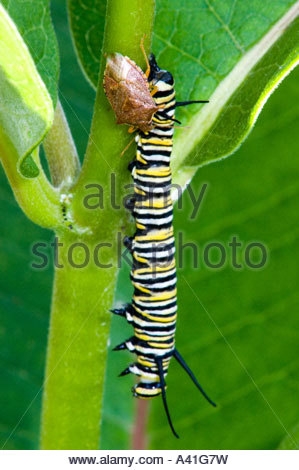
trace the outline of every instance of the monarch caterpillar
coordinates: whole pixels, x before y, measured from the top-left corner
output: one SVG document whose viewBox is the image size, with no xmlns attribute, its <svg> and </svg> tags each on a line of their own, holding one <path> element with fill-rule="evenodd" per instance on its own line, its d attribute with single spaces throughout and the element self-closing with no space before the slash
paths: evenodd
<svg viewBox="0 0 299 470">
<path fill-rule="evenodd" d="M 132 373 L 140 377 L 140 381 L 133 387 L 133 396 L 145 399 L 161 395 L 168 422 L 175 437 L 178 437 L 171 420 L 166 397 L 166 385 L 165 380 L 171 358 L 174 357 L 183 368 L 203 395 L 212 405 L 216 406 L 204 391 L 193 373 L 175 347 L 175 335 L 177 312 L 175 250 L 172 221 L 173 217 L 173 206 L 171 196 L 171 178 L 170 161 L 175 118 L 175 108 L 195 102 L 176 102 L 173 77 L 170 72 L 160 69 L 152 53 L 149 58 L 148 67 L 145 75 L 134 62 L 120 54 L 115 54 L 108 58 L 104 79 L 104 89 L 119 122 L 124 122 L 137 129 L 136 140 L 137 146 L 136 159 L 128 165 L 134 181 L 134 195 L 126 204 L 136 221 L 136 231 L 133 237 L 125 237 L 124 244 L 130 250 L 133 260 L 132 270 L 130 275 L 134 290 L 132 302 L 121 308 L 110 310 L 115 314 L 125 317 L 134 329 L 134 335 L 113 350 L 128 350 L 137 355 L 137 360 L 122 372 L 120 376 Z M 132 87 L 132 78 L 138 82 Z M 130 116 L 126 111 L 129 107 L 131 111 Z"/>
</svg>

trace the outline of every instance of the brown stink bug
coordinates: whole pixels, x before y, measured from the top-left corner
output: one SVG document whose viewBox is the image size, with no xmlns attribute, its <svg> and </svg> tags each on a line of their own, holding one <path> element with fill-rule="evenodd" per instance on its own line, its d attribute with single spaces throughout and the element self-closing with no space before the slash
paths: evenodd
<svg viewBox="0 0 299 470">
<path fill-rule="evenodd" d="M 136 63 L 127 57 L 117 53 L 108 56 L 104 76 L 104 91 L 116 115 L 117 124 L 127 124 L 134 128 L 130 130 L 140 129 L 143 132 L 147 132 L 153 127 L 152 122 L 152 118 L 155 112 L 159 109 L 154 100 L 151 94 L 148 82 L 147 77 Z"/>
</svg>

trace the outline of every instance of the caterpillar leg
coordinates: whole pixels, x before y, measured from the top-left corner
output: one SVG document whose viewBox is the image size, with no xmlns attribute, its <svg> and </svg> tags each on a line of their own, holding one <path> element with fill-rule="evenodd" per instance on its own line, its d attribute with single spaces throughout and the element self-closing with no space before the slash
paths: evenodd
<svg viewBox="0 0 299 470">
<path fill-rule="evenodd" d="M 138 344 L 138 339 L 134 336 L 132 336 L 132 337 L 116 346 L 113 349 L 113 351 L 126 350 L 128 350 L 133 353 L 136 352 L 136 344 Z"/>
<path fill-rule="evenodd" d="M 130 211 L 131 213 L 133 212 L 136 201 L 136 197 L 132 196 L 128 196 L 128 198 L 126 198 L 124 205 L 126 209 Z"/>
<path fill-rule="evenodd" d="M 133 171 L 136 165 L 136 161 L 134 160 L 132 160 L 128 165 L 128 169 L 131 173 Z"/>
<path fill-rule="evenodd" d="M 127 323 L 132 323 L 133 319 L 132 316 L 133 312 L 132 310 L 133 308 L 131 304 L 127 304 L 120 308 L 111 309 L 110 312 L 116 315 L 126 318 L 126 320 L 129 322 Z"/>
<path fill-rule="evenodd" d="M 123 243 L 126 248 L 128 248 L 128 249 L 132 254 L 133 249 L 134 239 L 134 237 L 125 236 L 123 240 Z"/>
</svg>

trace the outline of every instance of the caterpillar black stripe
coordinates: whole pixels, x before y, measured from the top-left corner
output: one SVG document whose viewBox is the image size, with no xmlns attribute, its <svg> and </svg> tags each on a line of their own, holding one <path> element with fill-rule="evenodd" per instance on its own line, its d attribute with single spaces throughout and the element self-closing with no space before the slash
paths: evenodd
<svg viewBox="0 0 299 470">
<path fill-rule="evenodd" d="M 134 182 L 134 195 L 127 205 L 136 220 L 136 231 L 134 236 L 125 238 L 124 243 L 131 250 L 133 261 L 131 275 L 134 291 L 132 302 L 122 308 L 112 310 L 113 313 L 124 316 L 134 329 L 134 336 L 113 349 L 118 350 L 127 349 L 137 355 L 137 360 L 119 375 L 132 373 L 140 377 L 140 381 L 133 388 L 134 397 L 146 399 L 161 395 L 169 424 L 174 435 L 178 437 L 171 420 L 166 398 L 166 385 L 165 380 L 171 358 L 175 358 L 183 368 L 206 399 L 214 406 L 213 402 L 206 394 L 174 345 L 177 313 L 177 302 L 174 234 L 172 225 L 173 215 L 173 206 L 171 196 L 171 174 L 170 163 L 175 117 L 175 108 L 192 102 L 176 102 L 173 76 L 167 71 L 160 69 L 156 62 L 154 55 L 150 55 L 148 70 L 146 74 L 148 90 L 148 102 L 150 107 L 150 96 L 153 102 L 150 111 L 145 117 L 142 113 L 142 131 L 138 125 L 138 109 L 134 116 L 134 121 L 128 122 L 137 128 L 136 140 L 137 144 L 136 158 L 129 166 Z M 119 114 L 124 112 L 120 111 L 114 102 L 114 110 Z M 123 113 L 121 122 L 126 122 Z"/>
</svg>

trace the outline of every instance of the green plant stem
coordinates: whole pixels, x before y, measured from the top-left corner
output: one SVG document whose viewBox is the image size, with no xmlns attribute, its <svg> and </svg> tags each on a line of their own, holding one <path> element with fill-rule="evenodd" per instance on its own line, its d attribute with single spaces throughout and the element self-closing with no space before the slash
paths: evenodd
<svg viewBox="0 0 299 470">
<path fill-rule="evenodd" d="M 101 261 L 106 264 L 112 264 L 113 268 L 101 269 L 95 265 L 93 258 L 95 240 L 84 238 L 79 239 L 70 232 L 59 235 L 59 245 L 55 263 L 64 267 L 56 268 L 49 338 L 49 343 L 44 391 L 43 414 L 43 422 L 41 440 L 41 449 L 98 449 L 101 405 L 101 395 L 103 388 L 110 318 L 109 310 L 113 300 L 113 287 L 117 276 L 116 261 L 113 257 L 114 250 L 106 251 L 107 259 Z M 79 242 L 85 245 L 90 257 L 88 264 L 85 250 L 73 244 Z M 85 260 L 87 266 L 79 268 Z"/>
<path fill-rule="evenodd" d="M 115 125 L 115 119 L 102 89 L 102 80 L 104 64 L 103 59 L 101 68 L 99 84 L 90 138 L 82 171 L 79 179 L 73 190 L 74 197 L 72 204 L 74 226 L 87 227 L 90 235 L 79 238 L 75 235 L 75 230 L 64 233 L 60 240 L 63 244 L 61 255 L 65 269 L 56 269 L 44 390 L 41 441 L 41 448 L 46 449 L 93 449 L 98 448 L 100 433 L 101 412 L 107 345 L 109 334 L 110 314 L 108 310 L 112 306 L 117 274 L 117 243 L 103 251 L 107 259 L 100 262 L 114 265 L 109 269 L 101 269 L 95 266 L 93 260 L 83 269 L 76 269 L 67 262 L 70 243 L 84 243 L 92 254 L 94 245 L 101 242 L 110 243 L 112 238 L 122 227 L 126 218 L 121 201 L 118 197 L 119 211 L 111 202 L 111 173 L 116 172 L 121 176 L 116 183 L 118 188 L 125 182 L 129 182 L 128 161 L 119 157 L 128 140 L 127 130 Z M 104 52 L 121 51 L 136 60 L 141 59 L 140 40 L 146 34 L 149 42 L 153 22 L 154 8 L 154 1 L 127 0 L 129 1 L 109 0 L 107 7 L 107 20 L 104 42 Z M 90 210 L 83 201 L 87 193 L 86 184 L 101 184 L 104 206 L 96 210 Z"/>
<path fill-rule="evenodd" d="M 123 226 L 127 217 L 122 208 L 115 212 L 111 206 L 111 174 L 117 175 L 116 186 L 119 196 L 124 195 L 124 187 L 131 182 L 127 166 L 132 157 L 134 150 L 134 146 L 121 158 L 121 154 L 133 136 L 128 133 L 128 126 L 115 126 L 115 117 L 110 105 L 104 93 L 102 83 L 107 54 L 112 53 L 116 51 L 128 56 L 145 70 L 145 60 L 140 46 L 141 40 L 145 38 L 145 48 L 148 53 L 151 38 L 153 25 L 155 4 L 154 0 L 130 0 L 126 1 L 110 0 L 107 4 L 107 12 L 103 51 L 99 75 L 99 81 L 90 136 L 81 174 L 76 187 L 73 206 L 81 225 L 97 226 L 100 222 L 104 228 L 108 219 L 110 224 L 113 217 L 117 227 Z M 92 211 L 82 208 L 82 201 L 86 193 L 85 184 L 98 183 L 103 188 L 104 202 L 104 207 L 110 211 Z"/>
<path fill-rule="evenodd" d="M 62 107 L 60 101 L 58 101 L 55 112 L 53 125 L 44 139 L 43 144 L 45 150 L 53 184 L 56 187 L 67 188 L 72 185 L 80 170 L 80 164 L 75 145 Z"/>
<path fill-rule="evenodd" d="M 32 158 L 40 172 L 38 176 L 34 178 L 26 178 L 19 172 L 17 167 L 18 157 L 16 149 L 6 141 L 5 147 L 0 144 L 0 152 L 2 157 L 1 161 L 6 174 L 14 193 L 15 198 L 27 217 L 35 223 L 46 228 L 54 229 L 60 226 L 61 222 L 61 210 L 60 197 L 58 191 L 50 184 L 45 175 L 39 161 L 38 148 L 33 151 Z"/>
</svg>

